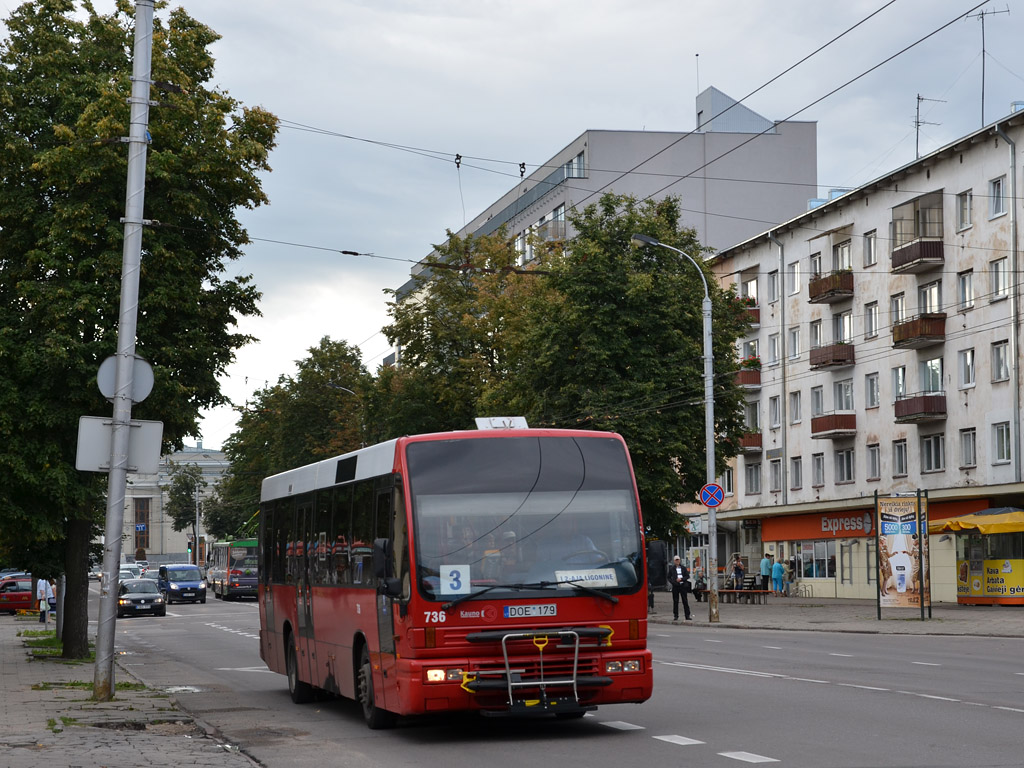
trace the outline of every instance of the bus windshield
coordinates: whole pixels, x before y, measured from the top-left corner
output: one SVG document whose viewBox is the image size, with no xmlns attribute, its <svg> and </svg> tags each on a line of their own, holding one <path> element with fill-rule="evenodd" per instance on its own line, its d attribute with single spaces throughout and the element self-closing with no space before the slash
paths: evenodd
<svg viewBox="0 0 1024 768">
<path fill-rule="evenodd" d="M 641 537 L 632 476 L 623 444 L 615 438 L 569 436 L 533 437 L 471 438 L 411 443 L 406 450 L 414 521 L 418 589 L 427 599 L 446 600 L 486 590 L 488 597 L 523 596 L 522 585 L 540 585 L 573 593 L 576 585 L 612 592 L 635 591 L 641 582 Z"/>
</svg>

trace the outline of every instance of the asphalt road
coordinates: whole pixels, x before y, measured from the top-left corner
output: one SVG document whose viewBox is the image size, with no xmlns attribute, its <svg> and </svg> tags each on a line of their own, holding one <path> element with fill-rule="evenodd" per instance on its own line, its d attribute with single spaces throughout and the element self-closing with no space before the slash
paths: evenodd
<svg viewBox="0 0 1024 768">
<path fill-rule="evenodd" d="M 139 617 L 118 621 L 116 647 L 124 664 L 149 685 L 171 690 L 182 706 L 221 731 L 226 738 L 266 766 L 468 766 L 579 765 L 733 766 L 768 762 L 807 768 L 882 766 L 1021 766 L 1024 762 L 1020 733 L 1024 725 L 1024 639 L 765 631 L 651 625 L 649 642 L 656 661 L 654 698 L 645 704 L 603 708 L 579 721 L 511 721 L 462 716 L 412 720 L 391 731 L 369 731 L 353 702 L 333 700 L 298 706 L 290 702 L 284 677 L 265 670 L 258 655 L 258 609 L 254 602 L 225 603 L 211 599 L 204 605 L 173 605 L 165 618 Z"/>
</svg>

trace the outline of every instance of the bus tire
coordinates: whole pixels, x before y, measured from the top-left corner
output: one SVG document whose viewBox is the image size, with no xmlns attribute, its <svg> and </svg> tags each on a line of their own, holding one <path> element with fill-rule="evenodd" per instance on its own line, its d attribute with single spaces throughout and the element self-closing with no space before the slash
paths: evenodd
<svg viewBox="0 0 1024 768">
<path fill-rule="evenodd" d="M 309 684 L 299 680 L 296 650 L 293 636 L 289 635 L 286 653 L 286 667 L 289 692 L 294 703 L 301 704 L 310 702 L 313 698 L 313 687 Z"/>
<path fill-rule="evenodd" d="M 357 699 L 361 707 L 366 725 L 371 729 L 384 729 L 393 727 L 396 718 L 394 714 L 376 706 L 373 685 L 372 667 L 370 663 L 368 650 L 364 644 L 362 649 L 357 678 Z"/>
</svg>

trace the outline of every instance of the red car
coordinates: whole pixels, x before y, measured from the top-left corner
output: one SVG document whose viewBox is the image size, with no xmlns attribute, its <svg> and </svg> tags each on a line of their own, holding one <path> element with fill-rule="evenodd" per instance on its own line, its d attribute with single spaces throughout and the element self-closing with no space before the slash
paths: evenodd
<svg viewBox="0 0 1024 768">
<path fill-rule="evenodd" d="M 0 584 L 0 612 L 7 612 L 13 615 L 19 610 L 34 610 L 34 595 L 32 591 L 32 582 L 31 578 L 4 579 Z"/>
</svg>

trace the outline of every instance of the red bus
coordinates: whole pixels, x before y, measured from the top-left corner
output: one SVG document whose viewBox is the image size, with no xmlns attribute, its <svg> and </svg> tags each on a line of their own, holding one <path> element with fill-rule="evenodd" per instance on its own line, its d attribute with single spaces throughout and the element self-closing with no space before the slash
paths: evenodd
<svg viewBox="0 0 1024 768">
<path fill-rule="evenodd" d="M 266 478 L 262 483 L 259 549 L 260 653 L 270 670 L 287 675 L 292 700 L 301 704 L 322 690 L 357 700 L 370 728 L 389 727 L 398 715 L 475 710 L 488 715 L 554 715 L 571 719 L 606 703 L 640 703 L 652 696 L 652 655 L 647 648 L 647 588 L 641 514 L 628 450 L 621 436 L 599 432 L 535 429 L 500 429 L 404 437 Z"/>
</svg>

